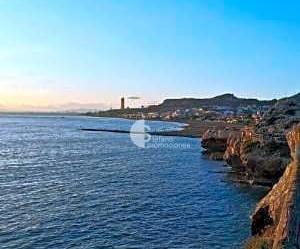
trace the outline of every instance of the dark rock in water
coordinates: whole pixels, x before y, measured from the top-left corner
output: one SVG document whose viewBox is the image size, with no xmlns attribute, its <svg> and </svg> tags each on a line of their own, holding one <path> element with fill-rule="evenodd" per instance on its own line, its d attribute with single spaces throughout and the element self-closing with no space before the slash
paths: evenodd
<svg viewBox="0 0 300 249">
<path fill-rule="evenodd" d="M 203 150 L 202 153 L 205 157 L 211 160 L 222 161 L 223 159 L 223 152 L 213 151 Z"/>
<path fill-rule="evenodd" d="M 204 152 L 210 159 L 215 160 L 223 160 L 223 156 L 225 151 L 226 151 L 227 145 L 227 140 L 229 136 L 230 132 L 226 130 L 207 130 L 202 137 L 202 141 L 201 143 L 202 147 L 206 150 Z"/>
<path fill-rule="evenodd" d="M 251 229 L 252 235 L 261 235 L 266 227 L 269 226 L 273 225 L 273 221 L 274 222 L 271 216 L 270 215 L 269 208 L 268 204 L 267 206 L 263 207 L 260 209 L 253 215 L 252 220 Z"/>
<path fill-rule="evenodd" d="M 202 147 L 206 149 L 207 151 L 216 152 L 225 152 L 227 143 L 228 135 L 229 137 L 229 133 L 228 131 L 214 130 L 209 130 L 203 135 L 202 140 Z"/>
<path fill-rule="evenodd" d="M 211 152 L 209 155 L 209 159 L 218 161 L 222 161 L 223 159 L 223 154 L 225 153 L 221 152 Z"/>
</svg>

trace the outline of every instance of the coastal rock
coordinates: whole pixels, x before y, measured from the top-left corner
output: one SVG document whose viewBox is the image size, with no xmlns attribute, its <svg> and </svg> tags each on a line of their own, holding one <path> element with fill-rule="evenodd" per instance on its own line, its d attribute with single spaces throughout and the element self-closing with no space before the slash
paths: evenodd
<svg viewBox="0 0 300 249">
<path fill-rule="evenodd" d="M 202 147 L 205 149 L 204 152 L 210 159 L 217 160 L 224 160 L 237 171 L 243 174 L 242 176 L 250 182 L 256 183 L 259 182 L 269 182 L 270 187 L 277 182 L 283 173 L 290 160 L 289 149 L 287 141 L 282 139 L 280 140 L 276 140 L 271 136 L 265 136 L 262 134 L 258 134 L 253 127 L 246 127 L 239 132 L 235 131 L 228 131 L 208 130 L 204 135 L 202 139 Z"/>
<path fill-rule="evenodd" d="M 259 178 L 269 180 L 271 185 L 277 181 L 283 173 L 284 170 L 289 160 L 289 151 L 287 142 L 275 142 L 271 139 L 262 137 L 255 133 L 254 129 L 248 127 L 243 129 L 240 133 L 232 134 L 229 137 L 227 141 L 227 147 L 224 156 L 224 160 L 230 165 L 241 172 L 244 172 L 248 179 L 254 181 Z"/>
<path fill-rule="evenodd" d="M 244 133 L 242 130 L 241 132 L 232 134 L 228 137 L 226 150 L 223 157 L 226 162 L 230 165 L 241 170 L 245 170 L 242 159 L 242 146 L 246 137 L 245 138 Z"/>
<path fill-rule="evenodd" d="M 295 210 L 298 208 L 296 198 L 297 184 L 299 172 L 299 158 L 300 136 L 300 122 L 287 135 L 287 140 L 290 147 L 292 161 L 287 167 L 283 175 L 279 181 L 272 189 L 267 196 L 262 199 L 258 205 L 252 217 L 252 235 L 264 240 L 269 244 L 269 248 L 274 249 L 282 248 L 287 243 L 291 243 L 292 246 L 300 245 L 296 238 L 296 221 L 300 218 L 295 216 Z"/>
<path fill-rule="evenodd" d="M 224 152 L 210 152 L 208 156 L 209 156 L 209 159 L 218 161 L 222 161 L 223 159 Z"/>
<path fill-rule="evenodd" d="M 203 153 L 203 154 L 207 155 L 210 159 L 217 160 L 223 160 L 223 156 L 225 151 L 226 151 L 227 145 L 227 141 L 230 134 L 230 131 L 225 129 L 226 130 L 220 130 L 210 129 L 205 132 L 202 137 L 202 141 L 201 144 L 204 149 L 205 149 Z"/>
<path fill-rule="evenodd" d="M 286 135 L 293 125 L 300 122 L 300 93 L 294 96 L 280 100 L 271 108 L 266 112 L 261 121 L 256 126 L 250 127 L 245 127 L 239 134 L 230 135 L 227 141 L 227 147 L 224 155 L 224 159 L 228 164 L 244 173 L 250 179 L 254 181 L 259 178 L 269 180 L 272 185 L 277 182 L 285 170 L 291 159 L 289 146 L 286 137 Z"/>
</svg>

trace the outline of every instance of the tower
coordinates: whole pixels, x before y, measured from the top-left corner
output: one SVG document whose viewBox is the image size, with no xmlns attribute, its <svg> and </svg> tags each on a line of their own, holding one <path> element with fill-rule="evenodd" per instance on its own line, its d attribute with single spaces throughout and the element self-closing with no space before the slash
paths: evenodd
<svg viewBox="0 0 300 249">
<path fill-rule="evenodd" d="M 121 108 L 119 109 L 124 110 L 125 108 L 125 99 L 123 96 L 121 99 Z"/>
</svg>

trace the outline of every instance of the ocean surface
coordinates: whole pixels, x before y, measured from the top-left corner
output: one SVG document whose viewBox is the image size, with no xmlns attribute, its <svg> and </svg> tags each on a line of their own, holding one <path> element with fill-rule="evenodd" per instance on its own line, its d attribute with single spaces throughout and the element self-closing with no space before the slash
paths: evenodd
<svg viewBox="0 0 300 249">
<path fill-rule="evenodd" d="M 0 248 L 22 249 L 67 248 L 89 249 L 96 248 L 201 248 L 240 248 L 250 231 L 250 222 L 249 217 L 256 203 L 264 194 L 264 189 L 237 185 L 228 179 L 226 173 L 227 168 L 221 163 L 202 159 L 199 139 L 176 137 L 170 137 L 167 141 L 160 137 L 154 139 L 151 146 L 140 148 L 133 143 L 129 134 L 81 131 L 80 128 L 130 129 L 133 121 L 117 119 L 78 117 L 32 116 L 4 116 L 0 117 Z M 150 129 L 176 129 L 180 127 L 178 123 L 149 122 Z"/>
</svg>

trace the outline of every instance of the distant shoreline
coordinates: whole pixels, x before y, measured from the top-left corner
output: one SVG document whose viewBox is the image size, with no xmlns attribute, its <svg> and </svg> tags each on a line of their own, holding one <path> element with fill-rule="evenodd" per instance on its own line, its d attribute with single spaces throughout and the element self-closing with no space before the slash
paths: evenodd
<svg viewBox="0 0 300 249">
<path fill-rule="evenodd" d="M 233 124 L 229 124 L 225 122 L 217 121 L 211 121 L 189 120 L 181 119 L 175 120 L 166 120 L 156 119 L 152 119 L 148 121 L 176 122 L 186 124 L 186 125 L 182 127 L 183 129 L 182 130 L 170 131 L 146 132 L 151 135 L 166 136 L 188 137 L 193 138 L 201 138 L 206 131 L 210 129 L 224 129 L 228 128 L 232 130 L 239 130 L 243 127 L 245 127 L 243 125 Z M 83 131 L 105 132 L 122 133 L 129 133 L 131 132 L 127 130 L 105 129 L 80 129 Z M 130 120 L 135 120 L 133 119 L 127 119 Z"/>
</svg>

